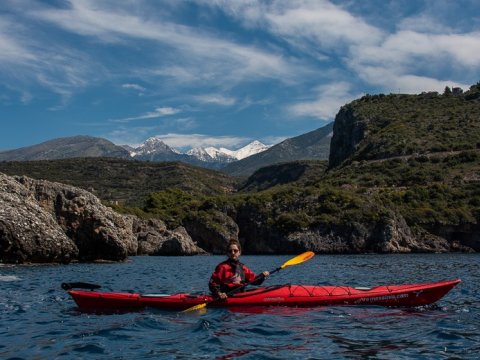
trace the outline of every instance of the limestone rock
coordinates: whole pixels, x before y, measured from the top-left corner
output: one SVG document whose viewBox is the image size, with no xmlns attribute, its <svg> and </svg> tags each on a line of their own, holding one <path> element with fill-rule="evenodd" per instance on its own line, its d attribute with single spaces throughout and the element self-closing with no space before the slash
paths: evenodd
<svg viewBox="0 0 480 360">
<path fill-rule="evenodd" d="M 366 120 L 359 119 L 356 115 L 354 108 L 350 105 L 344 105 L 336 116 L 333 131 L 333 136 L 331 142 L 329 160 L 329 167 L 335 167 L 339 165 L 345 160 L 354 154 L 358 145 L 365 138 L 367 131 L 367 127 Z"/>
<path fill-rule="evenodd" d="M 206 254 L 206 252 L 197 245 L 183 227 L 180 227 L 174 230 L 167 230 L 166 226 L 161 220 L 153 219 L 143 220 L 136 218 L 134 221 L 134 232 L 137 238 L 138 244 L 138 255 L 177 255 L 175 256 L 191 255 Z"/>
<path fill-rule="evenodd" d="M 14 179 L 0 173 L 0 262 L 17 263 L 34 262 L 38 263 L 55 262 L 67 263 L 77 258 L 79 251 L 74 242 L 63 232 L 50 212 L 45 211 L 39 204 L 29 190 Z"/>
<path fill-rule="evenodd" d="M 68 238 L 72 240 L 78 249 L 78 259 L 82 261 L 91 261 L 99 259 L 112 260 L 124 260 L 128 254 L 136 254 L 137 243 L 132 231 L 132 220 L 117 213 L 102 204 L 99 199 L 87 191 L 63 184 L 33 179 L 26 177 L 14 177 L 13 179 L 27 192 L 36 205 L 51 216 L 56 221 L 59 231 L 63 232 Z M 22 227 L 16 226 L 17 232 Z"/>
<path fill-rule="evenodd" d="M 193 241 L 190 236 L 182 226 L 169 233 L 171 234 L 162 242 L 157 250 L 153 255 L 190 255 L 207 254 L 204 250 L 198 247 Z"/>
</svg>

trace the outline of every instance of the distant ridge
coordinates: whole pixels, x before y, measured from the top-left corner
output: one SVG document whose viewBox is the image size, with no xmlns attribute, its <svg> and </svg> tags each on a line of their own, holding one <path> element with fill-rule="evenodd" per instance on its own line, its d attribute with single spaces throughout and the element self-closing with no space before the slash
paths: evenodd
<svg viewBox="0 0 480 360">
<path fill-rule="evenodd" d="M 209 169 L 220 170 L 230 175 L 237 176 L 249 176 L 259 168 L 283 162 L 303 160 L 327 160 L 329 151 L 330 141 L 333 125 L 329 124 L 323 128 L 286 140 L 279 144 L 273 146 L 254 141 L 236 150 L 210 147 L 204 148 L 195 148 L 186 153 L 182 153 L 164 143 L 161 137 L 156 136 L 148 139 L 142 144 L 135 148 L 125 145 L 116 145 L 106 139 L 89 136 L 75 136 L 55 139 L 31 146 L 0 152 L 0 161 L 22 161 L 53 160 L 73 158 L 104 157 L 156 162 L 179 161 L 192 165 Z"/>
<path fill-rule="evenodd" d="M 275 164 L 286 162 L 302 160 L 328 160 L 330 148 L 330 143 L 333 132 L 333 122 L 321 128 L 296 137 L 290 138 L 262 152 L 230 164 L 223 168 L 222 171 L 232 176 L 248 176 L 252 174 L 257 170 L 263 167 Z"/>
<path fill-rule="evenodd" d="M 120 146 L 114 144 L 106 139 L 89 136 L 81 136 L 67 137 L 47 141 L 36 145 L 0 152 L 0 161 L 21 161 L 44 160 L 50 160 L 83 157 L 105 157 L 128 158 L 130 153 Z"/>
</svg>

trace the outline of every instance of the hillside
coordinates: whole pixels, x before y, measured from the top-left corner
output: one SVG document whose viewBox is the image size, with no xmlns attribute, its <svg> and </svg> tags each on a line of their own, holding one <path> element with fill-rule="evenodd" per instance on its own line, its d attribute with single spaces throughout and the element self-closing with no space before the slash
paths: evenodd
<svg viewBox="0 0 480 360">
<path fill-rule="evenodd" d="M 410 225 L 424 225 L 431 231 L 437 232 L 441 229 L 458 226 L 478 226 L 480 218 L 480 150 L 470 150 L 446 155 L 442 153 L 415 156 L 407 159 L 395 158 L 382 161 L 367 161 L 355 162 L 348 166 L 341 167 L 328 172 L 322 180 L 322 184 L 348 189 L 357 193 L 366 193 L 378 201 L 399 211 Z"/>
<path fill-rule="evenodd" d="M 0 161 L 25 161 L 42 160 L 63 159 L 77 157 L 108 157 L 129 158 L 129 152 L 123 148 L 114 144 L 106 139 L 87 136 L 77 136 L 73 137 L 60 138 L 48 141 L 39 144 L 18 149 L 0 152 Z"/>
<path fill-rule="evenodd" d="M 279 185 L 295 183 L 305 183 L 310 181 L 314 182 L 322 176 L 326 170 L 328 165 L 327 161 L 303 160 L 305 161 L 295 161 L 267 166 L 259 169 L 238 187 L 240 192 L 256 192 L 265 190 Z"/>
<path fill-rule="evenodd" d="M 193 166 L 178 162 L 165 162 L 161 163 L 127 160 L 112 158 L 80 158 L 74 159 L 10 162 L 0 162 L 0 172 L 9 175 L 26 175 L 33 178 L 59 182 L 79 187 L 91 191 L 102 200 L 116 202 L 129 206 L 142 206 L 148 194 L 171 188 L 177 188 L 189 193 L 208 195 L 228 194 L 233 191 L 235 184 L 233 179 L 222 173 Z"/>
<path fill-rule="evenodd" d="M 382 159 L 393 157 L 473 149 L 480 148 L 480 85 L 473 85 L 465 94 L 459 90 L 455 92 L 447 91 L 442 95 L 435 93 L 427 93 L 416 95 L 398 95 L 400 94 L 365 96 L 342 107 L 336 118 L 334 128 L 334 134 L 331 145 L 335 150 L 330 152 L 329 163 L 332 168 L 347 160 L 352 161 Z"/>
<path fill-rule="evenodd" d="M 333 126 L 333 122 L 323 127 L 305 134 L 285 140 L 278 144 L 273 146 L 267 150 L 244 159 L 237 161 L 226 166 L 221 171 L 233 176 L 249 176 L 259 169 L 263 167 L 275 164 L 301 160 L 327 160 L 330 149 L 330 143 Z"/>
<path fill-rule="evenodd" d="M 307 171 L 312 164 L 300 162 L 270 166 L 258 170 L 243 184 L 242 192 L 230 196 L 195 200 L 186 198 L 171 209 L 163 210 L 162 215 L 167 217 L 170 210 L 177 220 L 200 238 L 206 235 L 198 234 L 198 229 L 223 229 L 230 218 L 238 226 L 240 238 L 244 240 L 245 251 L 255 253 L 297 252 L 306 249 L 328 253 L 480 251 L 480 132 L 480 99 L 478 84 L 465 93 L 456 91 L 443 94 L 397 95 L 367 96 L 344 106 L 337 115 L 331 144 L 329 169 L 325 171 L 320 162 L 314 171 Z M 154 196 L 157 204 L 168 194 L 158 194 Z M 157 213 L 154 206 L 145 208 L 146 212 Z"/>
</svg>

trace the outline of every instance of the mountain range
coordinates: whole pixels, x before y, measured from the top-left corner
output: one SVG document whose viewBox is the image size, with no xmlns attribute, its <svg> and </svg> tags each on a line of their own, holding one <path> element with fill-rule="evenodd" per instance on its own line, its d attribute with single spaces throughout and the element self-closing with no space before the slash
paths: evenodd
<svg viewBox="0 0 480 360">
<path fill-rule="evenodd" d="M 248 176 L 252 174 L 257 170 L 263 167 L 275 164 L 301 160 L 327 160 L 330 152 L 330 142 L 333 135 L 333 122 L 321 128 L 296 137 L 290 138 L 265 150 L 231 163 L 224 167 L 222 171 L 233 176 Z"/>
<path fill-rule="evenodd" d="M 139 146 L 135 148 L 127 145 L 117 145 L 105 139 L 91 136 L 79 136 L 59 138 L 31 146 L 0 152 L 0 161 L 28 161 L 91 157 L 109 157 L 157 162 L 170 161 L 178 161 L 210 169 L 220 170 L 228 174 L 239 176 L 248 176 L 261 167 L 287 161 L 298 160 L 324 160 L 328 159 L 330 140 L 332 134 L 333 122 L 324 127 L 306 134 L 291 138 L 275 145 L 266 145 L 258 141 L 254 141 L 239 149 L 235 150 L 211 147 L 199 147 L 191 149 L 186 153 L 182 153 L 167 145 L 158 137 L 151 137 Z"/>
<path fill-rule="evenodd" d="M 152 137 L 136 148 L 125 147 L 129 152 L 131 158 L 139 160 L 158 161 L 168 161 L 177 160 L 196 165 L 209 168 L 220 168 L 225 164 L 239 160 L 266 150 L 271 147 L 258 141 L 254 141 L 237 150 L 232 150 L 224 148 L 206 147 L 199 147 L 193 148 L 186 153 L 182 153 L 167 145 L 158 137 Z"/>
</svg>

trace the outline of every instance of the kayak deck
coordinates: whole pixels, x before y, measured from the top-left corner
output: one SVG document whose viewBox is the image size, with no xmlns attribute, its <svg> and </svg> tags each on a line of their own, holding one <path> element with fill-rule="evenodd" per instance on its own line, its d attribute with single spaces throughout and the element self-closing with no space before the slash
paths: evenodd
<svg viewBox="0 0 480 360">
<path fill-rule="evenodd" d="M 379 286 L 369 289 L 340 286 L 294 285 L 289 284 L 264 287 L 236 294 L 223 301 L 213 301 L 209 306 L 221 307 L 240 306 L 282 306 L 307 307 L 341 305 L 377 305 L 391 307 L 414 307 L 432 304 L 442 298 L 462 280 L 452 280 L 425 284 L 393 285 Z M 209 295 L 193 295 L 186 293 L 167 295 L 107 292 L 75 290 L 68 291 L 80 309 L 135 309 L 147 307 L 151 307 L 169 310 L 184 310 L 193 306 L 215 300 Z"/>
</svg>

